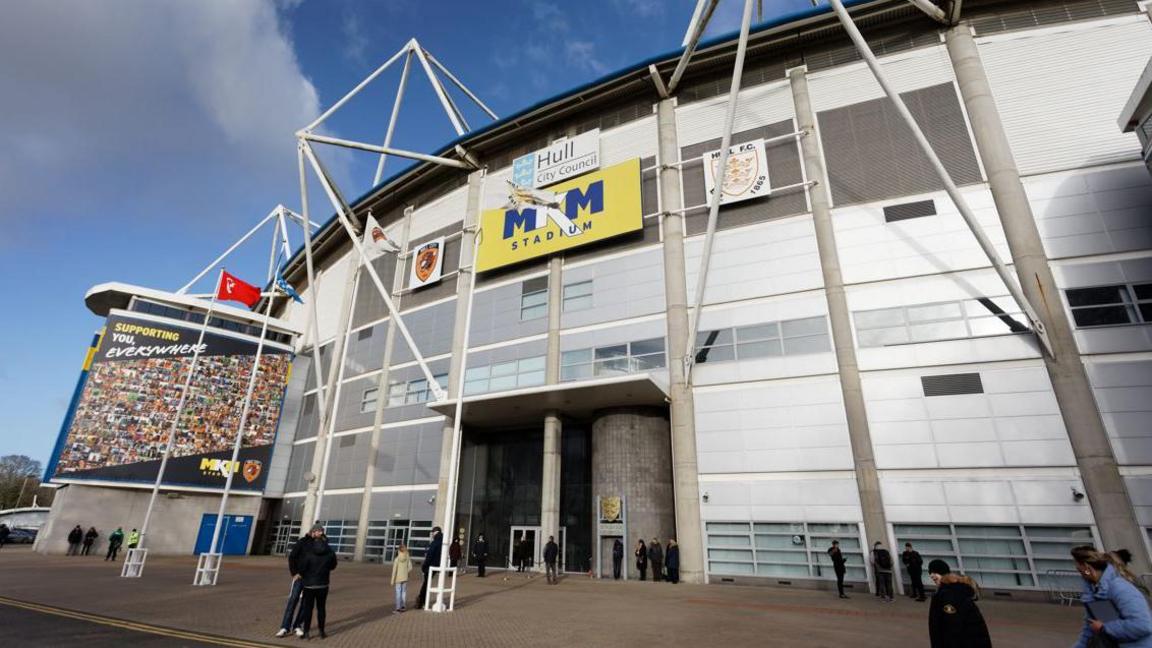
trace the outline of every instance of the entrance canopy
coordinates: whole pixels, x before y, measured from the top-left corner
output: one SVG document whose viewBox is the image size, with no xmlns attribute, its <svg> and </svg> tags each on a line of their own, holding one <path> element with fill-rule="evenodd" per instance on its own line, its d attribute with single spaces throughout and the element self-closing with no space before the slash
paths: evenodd
<svg viewBox="0 0 1152 648">
<path fill-rule="evenodd" d="M 641 406 L 664 406 L 669 398 L 666 383 L 661 376 L 644 373 L 528 388 L 493 395 L 483 394 L 463 397 L 462 423 L 466 425 L 485 426 L 538 423 L 549 413 L 554 411 L 569 417 L 587 417 L 597 410 L 614 407 Z M 429 408 L 441 414 L 454 416 L 456 399 L 428 403 Z"/>
</svg>

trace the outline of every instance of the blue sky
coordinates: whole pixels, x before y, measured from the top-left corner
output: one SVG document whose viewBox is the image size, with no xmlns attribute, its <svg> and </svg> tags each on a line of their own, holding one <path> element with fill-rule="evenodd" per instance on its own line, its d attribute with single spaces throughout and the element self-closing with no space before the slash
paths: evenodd
<svg viewBox="0 0 1152 648">
<path fill-rule="evenodd" d="M 678 47 L 694 4 L 693 0 L 642 0 L 441 2 L 321 0 L 129 0 L 28 2 L 0 0 L 0 255 L 0 455 L 19 453 L 47 462 L 89 341 L 102 322 L 85 308 L 82 295 L 95 284 L 113 280 L 172 291 L 182 285 L 279 202 L 299 210 L 294 133 L 414 37 L 501 116 L 652 55 Z M 455 137 L 424 76 L 413 69 L 393 145 L 429 152 Z M 399 74 L 397 65 L 328 123 L 330 134 L 369 142 L 382 140 Z M 371 183 L 376 161 L 370 154 L 323 152 L 349 196 L 360 195 Z M 231 272 L 262 281 L 269 240 L 264 238 L 227 264 Z M 710 35 L 737 29 L 742 2 L 721 0 Z M 808 0 L 764 0 L 765 16 L 812 6 Z M 315 188 L 311 194 L 314 221 L 331 215 Z M 469 111 L 473 128 L 488 122 L 478 111 Z"/>
</svg>

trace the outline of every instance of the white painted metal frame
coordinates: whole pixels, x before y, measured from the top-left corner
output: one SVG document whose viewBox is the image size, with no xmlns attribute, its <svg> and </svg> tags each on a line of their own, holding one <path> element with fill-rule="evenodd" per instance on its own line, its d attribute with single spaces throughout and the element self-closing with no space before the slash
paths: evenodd
<svg viewBox="0 0 1152 648">
<path fill-rule="evenodd" d="M 1052 356 L 1052 351 L 1045 327 L 1032 305 L 1027 299 L 1015 277 L 1002 260 L 980 225 L 974 213 L 897 91 L 891 84 L 871 49 L 840 0 L 829 0 L 839 20 L 875 78 L 913 134 L 920 148 L 927 158 L 965 222 L 1002 281 L 1029 321 L 1031 327 L 1045 352 Z"/>
</svg>

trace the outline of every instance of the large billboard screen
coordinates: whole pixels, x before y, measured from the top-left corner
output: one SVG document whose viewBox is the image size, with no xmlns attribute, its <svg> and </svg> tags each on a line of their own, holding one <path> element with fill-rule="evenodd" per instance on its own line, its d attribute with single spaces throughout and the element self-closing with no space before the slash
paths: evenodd
<svg viewBox="0 0 1152 648">
<path fill-rule="evenodd" d="M 481 225 L 482 233 L 478 250 L 477 270 L 486 271 L 571 248 L 581 246 L 642 229 L 641 184 L 639 158 L 628 161 L 557 184 L 536 193 L 551 198 L 553 206 L 490 209 L 483 211 Z"/>
<path fill-rule="evenodd" d="M 201 332 L 194 323 L 115 312 L 107 319 L 105 331 L 87 365 L 87 379 L 65 423 L 49 473 L 54 481 L 86 480 L 154 483 Z M 279 345 L 265 343 L 250 408 L 241 451 L 236 465 L 229 464 L 258 344 L 255 339 L 210 328 L 205 336 L 164 477 L 164 485 L 222 489 L 228 470 L 238 470 L 232 488 L 259 491 L 263 488 L 292 359 L 289 350 Z"/>
</svg>

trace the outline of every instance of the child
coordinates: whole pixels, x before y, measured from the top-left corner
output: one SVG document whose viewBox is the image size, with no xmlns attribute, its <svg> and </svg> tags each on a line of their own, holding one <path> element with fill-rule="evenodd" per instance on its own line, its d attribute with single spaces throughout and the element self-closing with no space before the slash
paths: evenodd
<svg viewBox="0 0 1152 648">
<path fill-rule="evenodd" d="M 391 582 L 395 590 L 395 612 L 402 612 L 406 611 L 406 603 L 407 583 L 411 566 L 411 562 L 407 546 L 401 545 L 395 558 L 392 567 Z"/>
</svg>

